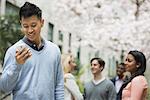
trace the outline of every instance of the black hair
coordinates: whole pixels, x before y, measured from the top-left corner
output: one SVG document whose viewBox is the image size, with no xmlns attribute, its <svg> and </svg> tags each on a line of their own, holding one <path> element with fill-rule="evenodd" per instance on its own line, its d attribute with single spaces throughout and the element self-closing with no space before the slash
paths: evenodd
<svg viewBox="0 0 150 100">
<path fill-rule="evenodd" d="M 125 71 L 125 64 L 122 62 L 118 64 L 117 67 L 120 66 L 122 66 Z"/>
<path fill-rule="evenodd" d="M 122 90 L 126 87 L 128 83 L 132 81 L 133 78 L 137 76 L 142 75 L 144 76 L 144 73 L 146 69 L 146 59 L 145 55 L 141 52 L 136 50 L 132 51 L 131 51 L 127 54 L 131 54 L 134 58 L 136 62 L 136 63 L 140 65 L 135 72 L 130 78 L 131 79 L 125 80 L 125 81 L 121 88 L 119 92 L 120 96 L 120 99 L 118 100 L 121 100 L 122 94 Z"/>
<path fill-rule="evenodd" d="M 91 64 L 93 60 L 97 60 L 101 67 L 102 66 L 104 70 L 105 62 L 103 59 L 99 58 L 92 58 L 90 62 Z"/>
<path fill-rule="evenodd" d="M 40 8 L 33 4 L 28 2 L 25 2 L 25 3 L 20 9 L 19 13 L 20 21 L 22 17 L 26 18 L 30 17 L 34 15 L 38 17 L 40 20 L 42 17 L 42 12 Z"/>
<path fill-rule="evenodd" d="M 120 65 L 124 66 L 126 65 L 122 62 L 117 65 Z"/>
</svg>

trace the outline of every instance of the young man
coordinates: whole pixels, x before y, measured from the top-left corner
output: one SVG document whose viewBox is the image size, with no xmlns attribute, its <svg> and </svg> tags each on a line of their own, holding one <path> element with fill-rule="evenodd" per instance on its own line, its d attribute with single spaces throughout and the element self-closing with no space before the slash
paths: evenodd
<svg viewBox="0 0 150 100">
<path fill-rule="evenodd" d="M 91 71 L 94 77 L 95 78 L 91 81 L 85 84 L 85 100 L 116 100 L 116 93 L 115 88 L 113 84 L 110 80 L 106 79 L 103 77 L 102 76 L 102 72 L 104 68 L 105 64 L 105 62 L 100 58 L 93 58 L 91 61 Z"/>
<path fill-rule="evenodd" d="M 42 12 L 39 7 L 35 5 L 28 2 L 26 2 L 20 9 L 19 16 L 20 14 L 20 20 L 22 28 L 22 32 L 25 34 L 24 38 L 19 41 L 9 48 L 6 53 L 3 68 L 4 68 L 0 81 L 0 90 L 6 92 L 12 92 L 13 98 L 13 100 L 64 100 L 64 82 L 63 73 L 61 65 L 61 57 L 59 49 L 56 45 L 42 38 L 40 34 L 41 33 L 41 29 L 44 23 L 44 21 L 42 18 Z"/>
<path fill-rule="evenodd" d="M 120 92 L 119 94 L 120 89 L 122 86 L 124 82 L 124 79 L 125 67 L 124 63 L 120 63 L 118 66 L 117 64 L 116 73 L 118 75 L 111 79 L 111 80 L 113 83 L 116 89 L 117 95 L 117 99 L 115 100 L 119 100 Z"/>
</svg>

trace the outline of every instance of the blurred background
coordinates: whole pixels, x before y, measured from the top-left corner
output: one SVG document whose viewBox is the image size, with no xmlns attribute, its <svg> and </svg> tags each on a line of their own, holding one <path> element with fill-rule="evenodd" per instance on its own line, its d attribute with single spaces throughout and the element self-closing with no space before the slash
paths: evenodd
<svg viewBox="0 0 150 100">
<path fill-rule="evenodd" d="M 60 47 L 61 53 L 71 53 L 75 55 L 78 66 L 74 73 L 78 79 L 77 81 L 82 90 L 82 83 L 83 83 L 91 79 L 90 65 L 89 62 L 92 57 L 100 57 L 104 59 L 106 63 L 105 68 L 103 72 L 104 76 L 110 78 L 116 75 L 116 64 L 123 62 L 129 50 L 134 50 L 136 49 L 142 51 L 146 55 L 147 61 L 147 69 L 145 74 L 150 84 L 150 73 L 147 72 L 150 70 L 150 0 L 0 0 L 0 74 L 2 71 L 2 67 L 5 51 L 6 53 L 7 48 L 23 37 L 23 35 L 20 30 L 20 26 L 18 14 L 19 8 L 27 1 L 35 4 L 41 8 L 43 12 L 43 18 L 45 22 L 41 35 L 45 38 L 55 43 Z M 7 94 L 0 93 L 0 100 L 11 100 L 7 96 Z"/>
</svg>

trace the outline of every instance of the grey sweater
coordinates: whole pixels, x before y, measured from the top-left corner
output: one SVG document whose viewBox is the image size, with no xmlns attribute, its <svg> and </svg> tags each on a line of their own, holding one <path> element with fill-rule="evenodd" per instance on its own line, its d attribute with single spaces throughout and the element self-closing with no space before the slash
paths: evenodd
<svg viewBox="0 0 150 100">
<path fill-rule="evenodd" d="M 116 100 L 116 92 L 115 88 L 113 84 L 110 80 L 106 79 L 104 80 L 98 84 L 96 85 L 91 81 L 86 84 L 85 85 L 85 100 Z"/>
</svg>

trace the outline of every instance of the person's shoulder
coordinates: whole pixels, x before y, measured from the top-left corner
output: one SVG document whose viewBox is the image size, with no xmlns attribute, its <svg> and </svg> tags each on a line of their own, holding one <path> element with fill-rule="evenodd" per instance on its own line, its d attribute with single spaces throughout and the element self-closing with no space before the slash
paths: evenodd
<svg viewBox="0 0 150 100">
<path fill-rule="evenodd" d="M 89 81 L 83 84 L 85 89 L 88 89 L 93 86 L 92 83 L 93 85 L 92 81 Z"/>
<path fill-rule="evenodd" d="M 90 81 L 86 81 L 84 84 L 84 86 L 90 86 L 88 85 L 92 84 L 92 80 L 88 80 Z"/>
<path fill-rule="evenodd" d="M 142 88 L 148 88 L 148 83 L 146 79 L 143 75 L 139 75 L 139 76 L 134 77 L 131 82 L 131 86 L 132 85 L 137 88 L 137 87 Z"/>
<path fill-rule="evenodd" d="M 75 79 L 75 77 L 70 73 L 66 73 L 64 76 L 65 78 L 70 79 Z"/>
<path fill-rule="evenodd" d="M 144 83 L 142 82 L 146 83 L 145 82 L 147 83 L 147 81 L 145 77 L 146 76 L 141 75 L 134 77 L 132 80 L 132 82 L 137 82 Z"/>
<path fill-rule="evenodd" d="M 104 83 L 104 86 L 106 89 L 115 91 L 115 87 L 112 81 L 108 79 L 105 79 L 103 85 Z"/>
<path fill-rule="evenodd" d="M 44 40 L 46 45 L 51 48 L 59 49 L 58 45 L 52 42 L 45 39 Z"/>
<path fill-rule="evenodd" d="M 104 81 L 106 85 L 114 85 L 112 81 L 111 80 L 106 78 Z"/>
<path fill-rule="evenodd" d="M 45 44 L 53 46 L 56 46 L 56 44 L 46 39 L 43 39 L 45 43 Z"/>
</svg>

